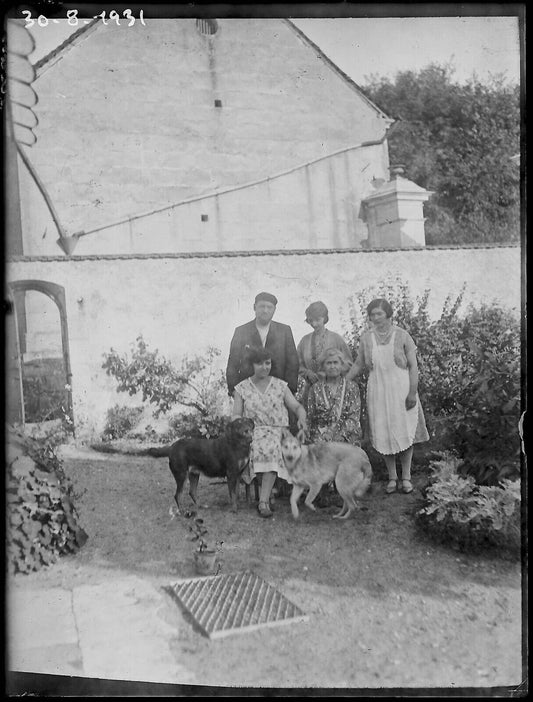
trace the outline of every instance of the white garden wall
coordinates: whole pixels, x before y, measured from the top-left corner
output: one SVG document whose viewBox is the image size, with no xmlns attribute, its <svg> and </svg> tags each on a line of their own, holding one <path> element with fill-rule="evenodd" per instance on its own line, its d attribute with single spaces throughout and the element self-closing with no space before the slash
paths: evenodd
<svg viewBox="0 0 533 702">
<path fill-rule="evenodd" d="M 150 346 L 176 361 L 185 354 L 201 353 L 210 345 L 220 348 L 225 366 L 233 328 L 253 318 L 253 300 L 256 293 L 264 289 L 275 294 L 279 301 L 275 319 L 291 325 L 296 342 L 312 329 L 304 323 L 304 310 L 310 302 L 322 299 L 330 310 L 329 329 L 344 332 L 348 314 L 348 301 L 355 294 L 385 278 L 398 277 L 407 282 L 415 295 L 431 288 L 430 311 L 433 316 L 438 314 L 447 295 L 457 293 L 466 282 L 465 304 L 496 301 L 520 314 L 521 300 L 520 272 L 521 268 L 520 247 L 504 246 L 487 248 L 432 248 L 383 251 L 294 252 L 212 255 L 53 257 L 21 258 L 8 261 L 7 281 L 37 279 L 52 282 L 65 287 L 70 347 L 74 409 L 80 438 L 89 431 L 100 431 L 108 408 L 117 403 L 126 404 L 129 397 L 115 393 L 114 384 L 102 369 L 103 354 L 112 347 L 125 352 L 140 333 Z"/>
</svg>

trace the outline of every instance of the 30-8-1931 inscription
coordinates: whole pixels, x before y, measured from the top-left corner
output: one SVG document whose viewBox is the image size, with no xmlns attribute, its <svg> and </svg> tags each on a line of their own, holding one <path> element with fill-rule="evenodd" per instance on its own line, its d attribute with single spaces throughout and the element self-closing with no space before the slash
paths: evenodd
<svg viewBox="0 0 533 702">
<path fill-rule="evenodd" d="M 127 26 L 131 26 L 135 23 L 136 19 L 133 15 L 131 9 L 125 9 L 122 13 L 122 18 L 116 10 L 111 10 L 107 14 L 105 10 L 91 19 L 101 19 L 104 25 L 114 22 L 120 26 L 121 19 L 128 22 Z M 21 14 L 24 15 L 24 19 L 26 23 L 25 27 L 29 28 L 36 24 L 44 27 L 51 23 L 59 23 L 60 20 L 56 18 L 50 19 L 41 14 L 35 20 L 30 10 L 22 10 Z M 66 11 L 67 23 L 71 26 L 76 26 L 79 24 L 88 24 L 92 20 L 88 18 L 78 18 L 78 10 L 74 9 Z M 147 26 L 144 20 L 144 12 L 140 9 L 138 19 L 143 26 Z"/>
</svg>

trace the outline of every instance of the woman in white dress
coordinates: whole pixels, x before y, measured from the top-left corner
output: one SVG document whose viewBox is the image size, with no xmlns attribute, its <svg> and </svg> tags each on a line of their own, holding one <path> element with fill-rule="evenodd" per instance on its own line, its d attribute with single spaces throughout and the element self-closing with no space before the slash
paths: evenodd
<svg viewBox="0 0 533 702">
<path fill-rule="evenodd" d="M 290 483 L 290 477 L 285 467 L 281 451 L 281 442 L 282 430 L 289 427 L 288 409 L 297 415 L 298 428 L 302 433 L 307 430 L 306 413 L 303 407 L 295 398 L 285 381 L 270 375 L 271 365 L 271 354 L 266 348 L 253 348 L 248 349 L 248 357 L 254 368 L 254 374 L 237 384 L 234 395 L 233 417 L 247 417 L 253 419 L 255 426 L 250 458 L 250 480 L 258 473 L 262 473 L 258 510 L 261 517 L 271 517 L 270 496 L 277 476 Z"/>
<path fill-rule="evenodd" d="M 388 473 L 387 493 L 394 493 L 398 488 L 405 493 L 412 493 L 411 468 L 414 444 L 429 440 L 423 412 L 418 396 L 418 370 L 415 344 L 408 332 L 392 323 L 393 310 L 389 302 L 381 297 L 372 301 L 367 307 L 367 313 L 372 326 L 370 330 L 362 334 L 356 360 L 346 376 L 347 380 L 354 379 L 365 367 L 369 372 L 367 387 L 367 406 L 371 444 L 384 457 Z M 401 483 L 397 479 L 396 456 L 400 458 L 402 473 Z"/>
</svg>

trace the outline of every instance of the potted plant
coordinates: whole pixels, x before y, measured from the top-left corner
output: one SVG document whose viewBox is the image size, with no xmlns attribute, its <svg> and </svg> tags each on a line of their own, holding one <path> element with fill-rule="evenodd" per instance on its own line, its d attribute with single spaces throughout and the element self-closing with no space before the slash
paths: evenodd
<svg viewBox="0 0 533 702">
<path fill-rule="evenodd" d="M 194 555 L 195 568 L 198 574 L 207 575 L 217 572 L 220 568 L 220 564 L 217 563 L 217 554 L 221 549 L 223 541 L 216 542 L 215 548 L 210 548 L 206 538 L 208 531 L 204 524 L 204 520 L 195 516 L 188 526 L 189 530 L 192 534 L 191 540 L 199 542 Z"/>
</svg>

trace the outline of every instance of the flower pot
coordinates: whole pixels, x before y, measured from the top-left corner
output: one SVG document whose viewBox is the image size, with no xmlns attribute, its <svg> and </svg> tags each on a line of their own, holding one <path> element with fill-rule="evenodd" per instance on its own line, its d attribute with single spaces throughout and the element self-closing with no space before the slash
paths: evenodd
<svg viewBox="0 0 533 702">
<path fill-rule="evenodd" d="M 217 552 L 214 550 L 204 550 L 203 552 L 194 552 L 194 560 L 197 573 L 201 575 L 215 574 L 217 564 L 216 562 Z"/>
</svg>

